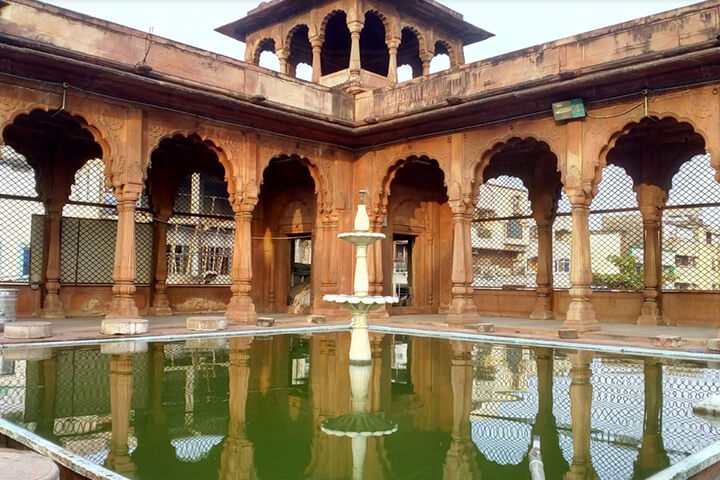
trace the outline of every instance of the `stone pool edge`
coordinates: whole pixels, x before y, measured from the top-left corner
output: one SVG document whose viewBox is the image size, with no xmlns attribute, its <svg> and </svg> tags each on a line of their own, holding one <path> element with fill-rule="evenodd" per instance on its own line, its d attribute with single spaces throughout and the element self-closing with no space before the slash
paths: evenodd
<svg viewBox="0 0 720 480">
<path fill-rule="evenodd" d="M 20 443 L 29 449 L 43 455 L 47 456 L 55 462 L 72 471 L 90 480 L 131 480 L 126 477 L 112 471 L 102 466 L 75 454 L 60 446 L 56 445 L 32 432 L 5 419 L 0 418 L 0 434 L 4 435 L 13 440 Z"/>
<path fill-rule="evenodd" d="M 720 442 L 717 442 L 689 456 L 677 463 L 668 467 L 664 470 L 655 474 L 646 480 L 687 480 L 693 478 L 704 478 L 702 477 L 696 477 L 712 466 L 720 462 Z M 713 476 L 708 478 L 717 478 Z"/>
</svg>

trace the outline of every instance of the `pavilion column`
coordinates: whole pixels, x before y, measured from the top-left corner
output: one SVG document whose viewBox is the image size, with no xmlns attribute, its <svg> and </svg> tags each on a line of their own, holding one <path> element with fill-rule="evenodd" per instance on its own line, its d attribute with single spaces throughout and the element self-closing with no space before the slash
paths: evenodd
<svg viewBox="0 0 720 480">
<path fill-rule="evenodd" d="M 228 432 L 220 458 L 220 467 L 219 480 L 238 480 L 255 478 L 254 451 L 252 443 L 248 440 L 246 430 L 246 410 L 250 369 L 250 353 L 253 337 L 230 338 L 229 368 L 229 408 L 230 416 L 228 424 Z"/>
<path fill-rule="evenodd" d="M 430 66 L 432 58 L 431 56 L 426 55 L 421 59 L 422 61 L 422 75 L 427 77 L 430 73 Z"/>
<path fill-rule="evenodd" d="M 569 291 L 570 302 L 563 327 L 574 329 L 583 332 L 600 330 L 600 325 L 596 319 L 594 309 L 591 300 L 591 287 L 592 279 L 590 241 L 589 220 L 590 204 L 592 200 L 592 195 L 578 190 L 567 190 L 571 205 L 572 215 L 572 237 L 571 244 L 570 277 L 571 287 Z"/>
<path fill-rule="evenodd" d="M 350 93 L 357 93 L 360 89 L 359 85 L 362 65 L 361 63 L 360 40 L 361 32 L 364 26 L 363 22 L 356 20 L 352 21 L 349 21 L 347 25 L 351 35 L 351 48 L 349 64 L 350 80 L 351 84 Z"/>
<path fill-rule="evenodd" d="M 58 319 L 65 318 L 63 308 L 59 294 L 61 285 L 60 280 L 61 275 L 60 270 L 61 252 L 60 248 L 61 238 L 61 231 L 62 205 L 52 201 L 46 204 L 45 223 L 46 258 L 45 271 L 45 295 L 43 300 L 43 304 L 40 316 L 47 319 Z"/>
<path fill-rule="evenodd" d="M 110 444 L 108 448 L 109 452 L 105 461 L 105 466 L 125 476 L 132 478 L 136 468 L 130 457 L 128 442 L 132 393 L 133 389 L 132 364 L 132 354 L 112 354 L 110 361 L 110 372 L 109 376 L 110 390 L 110 404 L 112 424 Z"/>
<path fill-rule="evenodd" d="M 278 49 L 276 52 L 277 57 L 278 57 L 280 73 L 287 75 L 290 75 L 289 70 L 288 56 L 288 52 L 284 49 Z"/>
<path fill-rule="evenodd" d="M 662 210 L 667 198 L 666 192 L 658 186 L 644 183 L 635 188 L 640 211 L 643 219 L 644 237 L 643 259 L 644 267 L 644 278 L 643 301 L 641 313 L 637 320 L 637 325 L 658 325 L 663 323 L 658 300 L 660 296 L 661 281 L 660 222 L 662 215 Z"/>
<path fill-rule="evenodd" d="M 662 363 L 656 359 L 646 358 L 644 362 L 644 423 L 643 434 L 637 459 L 634 464 L 635 478 L 645 478 L 669 466 L 670 461 L 663 444 L 662 431 L 662 408 L 663 404 L 662 385 Z"/>
<path fill-rule="evenodd" d="M 153 224 L 153 255 L 154 279 L 152 297 L 152 302 L 149 311 L 149 315 L 156 316 L 168 316 L 172 314 L 167 295 L 167 227 L 170 216 L 170 212 L 164 211 L 156 212 Z"/>
<path fill-rule="evenodd" d="M 564 478 L 568 480 L 584 480 L 597 478 L 593 468 L 590 450 L 591 436 L 591 421 L 592 387 L 590 380 L 592 373 L 590 367 L 593 356 L 591 352 L 578 352 L 570 355 L 571 367 L 569 374 L 571 381 L 569 389 L 572 426 L 573 455 L 570 467 Z"/>
<path fill-rule="evenodd" d="M 312 49 L 312 83 L 320 83 L 320 79 L 322 75 L 322 65 L 321 58 L 322 46 L 323 42 L 320 37 L 312 37 L 310 41 Z"/>
<path fill-rule="evenodd" d="M 313 313 L 323 314 L 327 316 L 345 316 L 342 310 L 336 306 L 338 305 L 322 301 L 322 297 L 327 294 L 336 294 L 338 291 L 337 281 L 338 277 L 338 266 L 336 260 L 337 252 L 339 220 L 337 215 L 331 214 L 323 214 L 319 220 L 319 241 L 313 250 L 313 263 L 318 266 L 318 270 L 320 279 L 320 295 L 313 295 Z"/>
<path fill-rule="evenodd" d="M 537 272 L 536 270 L 537 295 L 534 308 L 530 315 L 532 319 L 546 320 L 554 318 L 553 309 L 553 243 L 552 232 L 555 216 L 555 203 L 551 195 L 543 191 L 539 196 L 532 195 L 532 212 L 537 227 L 538 243 Z"/>
<path fill-rule="evenodd" d="M 454 227 L 452 273 L 451 277 L 452 285 L 452 297 L 447 322 L 451 325 L 477 323 L 481 320 L 474 302 L 472 285 L 473 279 L 471 235 L 470 230 L 471 226 L 472 214 L 474 207 L 472 203 L 461 200 L 455 200 L 449 202 L 453 213 L 453 223 Z"/>
<path fill-rule="evenodd" d="M 113 275 L 114 284 L 112 290 L 114 295 L 105 318 L 139 318 L 139 314 L 134 297 L 136 289 L 135 285 L 136 271 L 135 213 L 136 202 L 142 190 L 142 185 L 136 184 L 128 184 L 114 188 L 117 202 L 118 217 Z"/>
<path fill-rule="evenodd" d="M 394 38 L 387 43 L 389 54 L 388 74 L 388 78 L 391 84 L 396 84 L 398 81 L 398 59 L 397 55 L 400 42 L 400 39 Z"/>
<path fill-rule="evenodd" d="M 252 284 L 252 236 L 251 231 L 253 204 L 249 202 L 233 202 L 235 225 L 232 265 L 231 273 L 232 281 L 232 295 L 226 312 L 226 316 L 229 323 L 239 323 L 250 324 L 255 322 L 257 317 L 254 304 L 251 296 Z"/>
<path fill-rule="evenodd" d="M 369 287 L 369 295 L 384 296 L 385 294 L 383 267 L 383 245 L 385 245 L 387 240 L 383 240 L 374 242 L 368 246 Z M 390 305 L 386 304 L 376 310 L 370 313 L 369 318 L 374 319 L 389 319 L 390 315 Z M 382 217 L 371 218 L 370 231 L 375 232 L 382 233 Z"/>
</svg>

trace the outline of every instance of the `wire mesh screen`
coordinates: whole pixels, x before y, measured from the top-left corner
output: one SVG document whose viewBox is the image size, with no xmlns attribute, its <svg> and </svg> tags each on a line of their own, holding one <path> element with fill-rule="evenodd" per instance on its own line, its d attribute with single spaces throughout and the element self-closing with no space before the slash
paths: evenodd
<svg viewBox="0 0 720 480">
<path fill-rule="evenodd" d="M 476 288 L 501 288 L 505 287 L 532 288 L 536 287 L 537 255 L 537 231 L 534 220 L 531 215 L 530 203 L 527 190 L 520 179 L 515 177 L 501 176 L 480 186 L 471 228 L 474 280 L 472 285 Z"/>
<path fill-rule="evenodd" d="M 604 167 L 602 179 L 598 187 L 598 193 L 592 202 L 589 217 L 591 266 L 593 277 L 593 288 L 600 290 L 629 291 L 638 291 L 643 289 L 643 249 L 644 241 L 642 217 L 638 207 L 631 177 L 621 168 L 612 164 Z M 571 250 L 572 222 L 569 199 L 563 192 L 558 204 L 558 212 L 553 228 L 553 276 L 555 288 L 570 288 L 570 256 Z"/>
<path fill-rule="evenodd" d="M 672 180 L 672 185 L 662 219 L 662 268 L 665 279 L 664 290 L 711 290 L 715 291 L 720 290 L 720 185 L 714 178 L 716 172 L 710 163 L 710 154 L 696 156 L 683 164 Z"/>
<path fill-rule="evenodd" d="M 44 207 L 38 195 L 34 170 L 28 163 L 25 157 L 7 145 L 0 144 L 0 221 L 3 225 L 0 229 L 0 283 L 28 283 L 32 272 L 41 270 L 42 261 L 42 231 Z"/>
<path fill-rule="evenodd" d="M 202 173 L 194 173 L 187 176 L 180 185 L 173 210 L 173 214 L 169 221 L 166 247 L 168 267 L 167 283 L 178 285 L 200 285 L 204 284 L 225 285 L 231 284 L 230 270 L 232 263 L 232 256 L 234 233 L 234 219 L 226 184 L 222 179 Z"/>
<path fill-rule="evenodd" d="M 68 202 L 64 207 L 61 231 L 61 283 L 66 285 L 89 284 L 113 284 L 112 275 L 114 260 L 118 217 L 114 192 L 106 187 L 103 161 L 99 159 L 90 159 L 76 172 Z M 149 284 L 151 279 L 152 231 L 152 214 L 150 213 L 147 197 L 144 193 L 138 200 L 136 207 L 136 284 Z"/>
</svg>

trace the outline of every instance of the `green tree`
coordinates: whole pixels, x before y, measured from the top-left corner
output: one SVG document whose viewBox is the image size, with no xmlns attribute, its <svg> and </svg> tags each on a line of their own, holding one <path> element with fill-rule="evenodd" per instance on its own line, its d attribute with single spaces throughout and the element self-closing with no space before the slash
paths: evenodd
<svg viewBox="0 0 720 480">
<path fill-rule="evenodd" d="M 620 290 L 639 291 L 644 288 L 644 265 L 633 255 L 617 256 L 619 255 L 610 255 L 606 259 L 618 268 L 618 272 L 609 274 L 593 273 L 593 286 L 602 288 L 606 288 Z M 662 285 L 675 280 L 674 276 L 668 273 L 663 273 L 662 278 Z"/>
</svg>

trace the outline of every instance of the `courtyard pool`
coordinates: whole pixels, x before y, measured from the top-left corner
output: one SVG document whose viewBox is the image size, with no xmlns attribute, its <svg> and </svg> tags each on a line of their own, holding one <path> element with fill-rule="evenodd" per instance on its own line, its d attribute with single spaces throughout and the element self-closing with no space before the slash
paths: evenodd
<svg viewBox="0 0 720 480">
<path fill-rule="evenodd" d="M 203 339 L 176 343 L 125 343 L 17 351 L 6 348 L 0 378 L 0 413 L 5 421 L 27 430 L 77 456 L 133 480 L 328 479 L 531 479 L 531 467 L 544 471 L 546 479 L 577 478 L 644 479 L 720 440 L 720 428 L 693 414 L 692 405 L 720 391 L 720 370 L 714 365 L 686 360 L 615 356 L 584 351 L 521 347 L 371 332 L 372 364 L 361 366 L 349 364 L 350 333 L 343 331 L 317 334 Z"/>
</svg>

